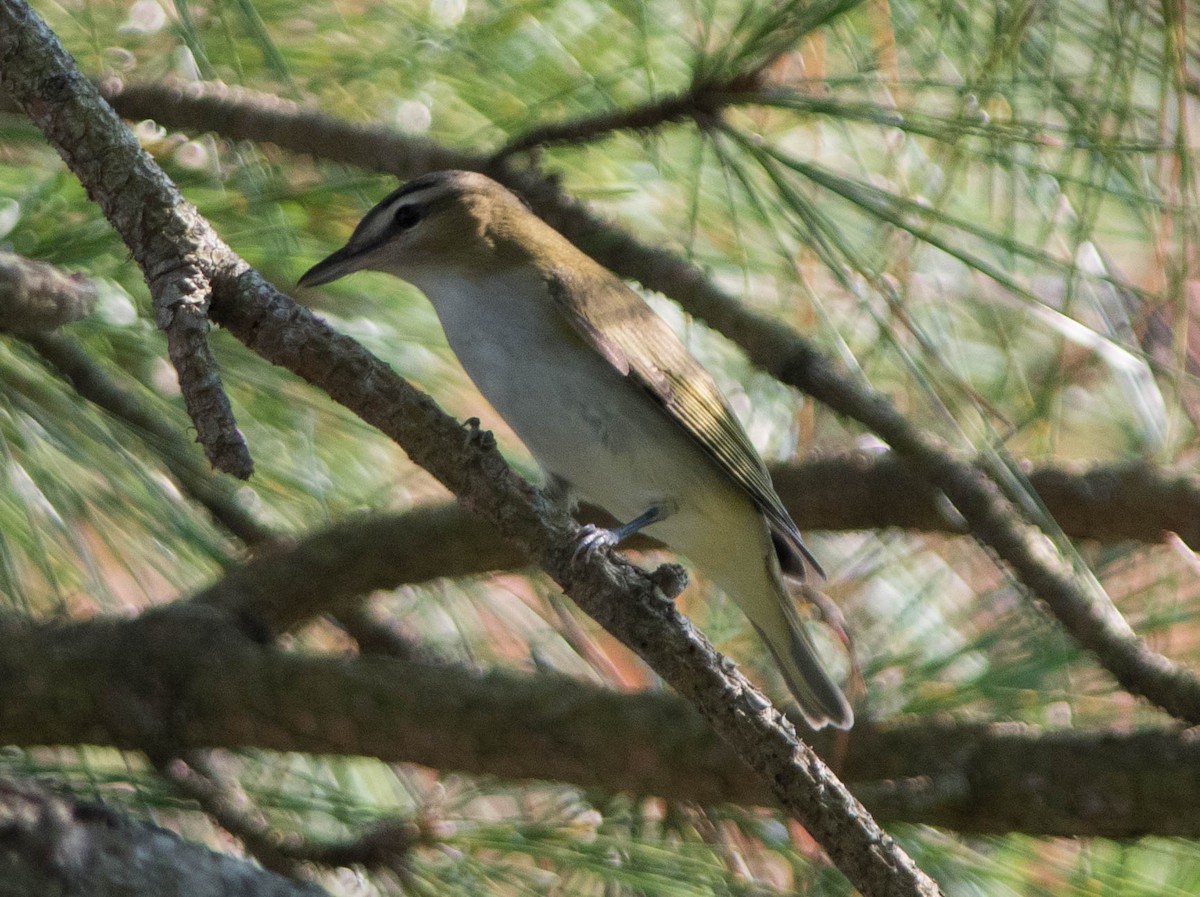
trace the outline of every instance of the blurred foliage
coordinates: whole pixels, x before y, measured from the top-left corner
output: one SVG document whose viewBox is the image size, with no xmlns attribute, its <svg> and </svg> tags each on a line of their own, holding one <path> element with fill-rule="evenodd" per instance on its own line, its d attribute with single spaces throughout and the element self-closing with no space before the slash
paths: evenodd
<svg viewBox="0 0 1200 897">
<path fill-rule="evenodd" d="M 465 0 L 293 2 L 289 0 L 74 0 L 36 4 L 87 72 L 138 81 L 215 79 L 277 93 L 352 120 L 379 122 L 481 153 L 534 126 L 627 108 L 702 83 L 754 82 L 708 131 L 687 123 L 545 151 L 531 159 L 639 237 L 686 254 L 748 302 L 789 321 L 954 445 L 981 451 L 1021 494 L 1014 458 L 1117 459 L 1138 456 L 1185 467 L 1195 459 L 1197 398 L 1193 319 L 1197 289 L 1197 11 L 1187 4 L 918 0 L 851 2 Z M 415 855 L 407 889 L 420 893 L 845 894 L 847 886 L 802 836 L 771 814 L 615 800 L 569 788 L 472 781 L 368 761 L 246 755 L 228 758 L 240 782 L 280 828 L 342 838 L 368 820 L 435 807 L 453 829 L 441 846 Z M 171 599 L 212 579 L 242 548 L 176 487 L 145 436 L 80 399 L 19 340 L 0 341 L 0 592 L 10 607 L 41 616 L 127 610 Z M 940 712 L 1059 725 L 1133 723 L 1157 718 L 1122 695 L 966 541 L 873 532 L 814 538 L 854 633 L 866 694 L 858 696 L 861 716 Z M 238 499 L 281 532 L 302 533 L 361 508 L 405 508 L 443 494 L 391 444 L 306 386 L 216 333 L 217 358 L 259 470 Z M 187 423 L 139 273 L 99 213 L 25 120 L 0 115 L 0 247 L 86 273 L 101 286 L 96 318 L 71 328 L 107 371 L 187 434 Z M 345 238 L 362 212 L 392 186 L 387 179 L 212 135 L 175 133 L 143 121 L 137 136 L 235 249 L 283 288 Z M 379 599 L 435 650 L 460 659 L 643 683 L 648 675 L 536 576 L 414 587 Z M 897 833 L 951 894 L 1196 894 L 1200 870 L 1190 845 L 1161 841 L 1125 844 L 958 838 L 925 829 Z M 480 415 L 525 472 L 530 461 L 464 379 L 420 295 L 388 278 L 362 275 L 305 299 L 460 416 Z M 650 297 L 724 383 L 763 454 L 779 458 L 873 444 L 862 432 L 757 373 L 726 343 Z M 1194 561 L 1167 548 L 1083 549 L 1081 554 L 1141 632 L 1162 640 L 1182 663 L 1196 662 Z M 54 775 L 76 787 L 152 810 L 197 837 L 212 836 L 134 756 L 83 749 L 4 754 L 0 768 Z M 778 688 L 739 614 L 698 585 L 683 602 L 709 636 Z M 325 884 L 348 893 L 396 893 L 404 886 L 385 875 L 348 883 L 331 875 Z M 304 637 L 312 647 L 340 644 L 317 627 Z"/>
</svg>

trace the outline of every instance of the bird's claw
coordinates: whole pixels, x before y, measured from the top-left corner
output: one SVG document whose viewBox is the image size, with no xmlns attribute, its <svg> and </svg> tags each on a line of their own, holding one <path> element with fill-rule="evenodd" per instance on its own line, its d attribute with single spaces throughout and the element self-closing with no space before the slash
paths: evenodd
<svg viewBox="0 0 1200 897">
<path fill-rule="evenodd" d="M 600 549 L 612 547 L 617 544 L 619 538 L 612 530 L 599 527 L 593 524 L 588 524 L 581 527 L 580 533 L 573 557 L 574 561 L 591 559 Z"/>
</svg>

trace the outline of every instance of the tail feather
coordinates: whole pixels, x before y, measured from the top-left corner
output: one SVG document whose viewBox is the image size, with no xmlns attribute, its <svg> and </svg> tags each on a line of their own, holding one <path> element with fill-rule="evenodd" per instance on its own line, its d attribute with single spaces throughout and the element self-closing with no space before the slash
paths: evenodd
<svg viewBox="0 0 1200 897">
<path fill-rule="evenodd" d="M 805 720 L 816 730 L 829 725 L 839 729 L 849 729 L 854 723 L 853 712 L 841 691 L 825 671 L 812 642 L 802 623 L 789 604 L 782 615 L 786 620 L 786 626 L 773 627 L 773 632 L 769 633 L 756 624 L 755 628 L 771 652 Z"/>
</svg>

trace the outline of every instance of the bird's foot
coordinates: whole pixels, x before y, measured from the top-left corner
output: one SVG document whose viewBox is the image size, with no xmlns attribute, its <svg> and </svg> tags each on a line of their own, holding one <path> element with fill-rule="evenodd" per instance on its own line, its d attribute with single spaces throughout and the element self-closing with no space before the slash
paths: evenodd
<svg viewBox="0 0 1200 897">
<path fill-rule="evenodd" d="M 614 547 L 620 540 L 620 536 L 616 531 L 591 524 L 582 525 L 573 557 L 573 561 L 590 560 L 600 549 Z"/>
<path fill-rule="evenodd" d="M 656 521 L 663 519 L 666 515 L 662 506 L 654 506 L 636 518 L 615 528 L 607 529 L 589 523 L 580 528 L 580 536 L 574 556 L 575 560 L 592 557 L 601 549 L 615 546 L 630 536 Z"/>
</svg>

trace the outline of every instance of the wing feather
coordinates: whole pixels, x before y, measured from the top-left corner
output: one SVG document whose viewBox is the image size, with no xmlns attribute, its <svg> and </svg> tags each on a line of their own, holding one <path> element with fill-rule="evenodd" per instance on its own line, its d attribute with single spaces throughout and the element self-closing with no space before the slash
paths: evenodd
<svg viewBox="0 0 1200 897">
<path fill-rule="evenodd" d="M 823 577 L 823 570 L 801 540 L 801 536 L 774 489 L 764 464 L 714 380 L 690 353 L 666 323 L 636 293 L 608 271 L 598 267 L 589 271 L 553 272 L 547 275 L 548 289 L 557 306 L 582 337 L 617 370 L 637 382 L 751 498 L 767 518 L 784 571 L 802 577 L 805 562 Z"/>
</svg>

